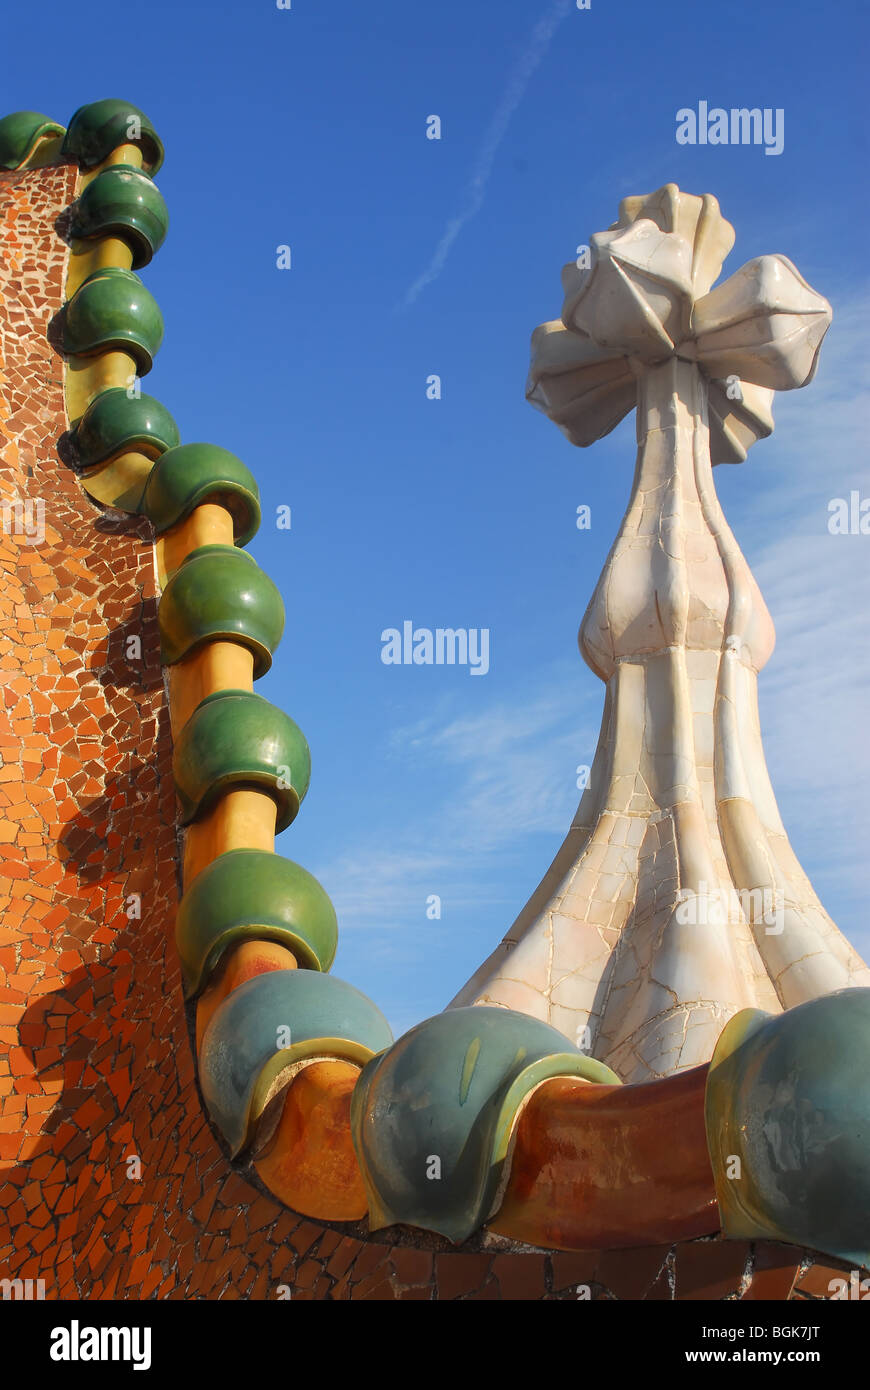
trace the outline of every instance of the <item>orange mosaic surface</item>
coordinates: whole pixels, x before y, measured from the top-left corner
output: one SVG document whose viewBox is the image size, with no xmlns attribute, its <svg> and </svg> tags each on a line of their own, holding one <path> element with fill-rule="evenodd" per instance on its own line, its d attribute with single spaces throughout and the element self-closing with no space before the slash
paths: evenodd
<svg viewBox="0 0 870 1390">
<path fill-rule="evenodd" d="M 145 521 L 113 520 L 90 503 L 55 451 L 64 429 L 62 364 L 46 336 L 62 301 L 66 248 L 53 226 L 75 195 L 76 169 L 60 166 L 0 176 L 0 502 L 5 503 L 0 541 L 0 1051 L 0 1278 L 44 1279 L 47 1298 L 269 1298 L 415 1300 L 577 1298 L 578 1286 L 594 1298 L 820 1298 L 844 1266 L 812 1264 L 812 1257 L 786 1246 L 705 1240 L 645 1249 L 571 1254 L 445 1250 L 440 1242 L 410 1235 L 426 1249 L 369 1242 L 294 1215 L 258 1189 L 251 1171 L 236 1171 L 223 1154 L 201 1109 L 172 933 L 177 895 L 177 850 L 169 731 L 160 666 L 151 532 Z M 23 535 L 13 497 L 32 503 L 31 531 L 41 512 L 45 536 Z M 141 638 L 141 660 L 128 652 L 129 637 Z"/>
</svg>

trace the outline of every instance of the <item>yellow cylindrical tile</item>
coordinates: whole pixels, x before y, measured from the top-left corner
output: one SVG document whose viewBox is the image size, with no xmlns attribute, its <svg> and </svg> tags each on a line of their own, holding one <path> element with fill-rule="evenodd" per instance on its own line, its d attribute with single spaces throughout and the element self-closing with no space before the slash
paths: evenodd
<svg viewBox="0 0 870 1390">
<path fill-rule="evenodd" d="M 227 509 L 215 503 L 205 503 L 194 509 L 190 516 L 157 538 L 156 547 L 158 577 L 162 588 L 190 551 L 203 546 L 213 544 L 234 545 L 233 519 Z"/>
<path fill-rule="evenodd" d="M 297 969 L 298 963 L 292 952 L 276 942 L 260 940 L 243 941 L 227 952 L 227 960 L 219 962 L 217 977 L 200 996 L 197 1002 L 196 1023 L 196 1048 L 198 1054 L 203 1033 L 213 1014 L 226 997 L 241 984 L 258 975 L 276 970 Z"/>
<path fill-rule="evenodd" d="M 90 356 L 72 356 L 66 361 L 65 390 L 67 414 L 71 424 L 75 424 L 85 412 L 89 404 L 100 392 L 113 387 L 130 388 L 136 376 L 136 362 L 128 352 L 113 350 Z"/>
<path fill-rule="evenodd" d="M 351 1136 L 350 1103 L 360 1068 L 344 1060 L 319 1060 L 301 1069 L 288 1088 L 281 1117 L 269 1146 L 253 1163 L 259 1175 L 274 1196 L 300 1214 L 317 1220 L 350 1221 L 363 1219 L 367 1210 L 366 1196 Z"/>
<path fill-rule="evenodd" d="M 252 788 L 231 789 L 222 796 L 208 815 L 188 827 L 186 835 L 183 870 L 183 884 L 186 889 L 199 872 L 221 854 L 231 849 L 250 848 L 273 852 L 277 812 L 277 803 L 268 795 Z"/>
<path fill-rule="evenodd" d="M 173 738 L 178 733 L 199 703 L 207 696 L 226 689 L 253 690 L 253 653 L 246 647 L 233 641 L 217 640 L 207 643 L 187 658 L 169 669 L 170 715 Z"/>
</svg>

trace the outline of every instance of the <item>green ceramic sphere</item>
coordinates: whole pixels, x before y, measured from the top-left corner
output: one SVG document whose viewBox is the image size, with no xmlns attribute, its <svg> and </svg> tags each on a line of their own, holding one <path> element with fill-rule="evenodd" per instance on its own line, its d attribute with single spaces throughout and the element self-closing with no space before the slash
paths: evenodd
<svg viewBox="0 0 870 1390">
<path fill-rule="evenodd" d="M 282 1071 L 309 1056 L 328 1055 L 361 1063 L 388 1046 L 392 1040 L 391 1030 L 380 1010 L 362 993 L 334 976 L 303 970 L 280 970 L 255 976 L 232 991 L 214 1013 L 203 1035 L 199 1059 L 199 1079 L 208 1111 L 235 1156 L 250 1142 L 254 1125 L 263 1109 L 269 1085 Z"/>
<path fill-rule="evenodd" d="M 176 422 L 161 402 L 144 393 L 132 398 L 123 387 L 106 389 L 96 397 L 79 421 L 72 435 L 80 467 L 88 468 L 133 448 L 148 453 L 161 453 L 178 445 L 180 437 Z"/>
<path fill-rule="evenodd" d="M 186 997 L 193 998 L 206 986 L 227 950 L 243 940 L 266 940 L 276 942 L 291 951 L 302 968 L 328 972 L 336 953 L 338 933 L 336 916 L 332 903 L 319 882 L 301 866 L 276 854 L 253 849 L 238 849 L 221 854 L 197 875 L 180 902 L 176 923 L 176 941 L 181 963 Z"/>
<path fill-rule="evenodd" d="M 273 796 L 278 808 L 276 828 L 279 833 L 292 822 L 307 791 L 310 778 L 310 753 L 304 736 L 292 718 L 257 694 L 242 690 L 224 690 L 208 696 L 197 706 L 175 740 L 173 771 L 184 825 L 207 813 L 222 792 L 235 787 L 255 787 Z"/>
<path fill-rule="evenodd" d="M 271 667 L 272 653 L 280 641 L 284 624 L 284 606 L 279 590 L 247 552 L 234 547 L 215 544 L 201 547 L 189 553 L 167 584 L 160 602 L 158 614 L 164 664 L 171 665 L 181 660 L 207 641 L 223 639 L 243 644 L 254 653 L 254 678 L 262 676 Z"/>
<path fill-rule="evenodd" d="M 162 341 L 164 328 L 161 313 L 153 298 L 135 273 L 116 267 L 107 267 L 89 275 L 65 307 L 64 328 L 64 353 L 87 356 L 111 350 L 127 351 L 134 358 L 139 375 L 145 375 L 152 367 L 154 357 Z"/>
<path fill-rule="evenodd" d="M 131 165 L 119 164 L 105 169 L 86 187 L 73 209 L 70 226 L 70 237 L 86 240 L 115 234 L 128 243 L 133 253 L 133 268 L 138 269 L 148 264 L 165 239 L 169 221 L 165 200 L 148 175 Z"/>
<path fill-rule="evenodd" d="M 870 1261 L 870 988 L 847 988 L 803 1003 L 774 1016 L 752 1009 L 735 1016 L 723 1031 L 710 1064 L 706 1100 L 707 1133 L 726 1234 L 736 1237 L 780 1240 L 818 1250 L 859 1266 Z M 740 1158 L 739 1180 L 732 1171 L 734 1158 Z"/>
<path fill-rule="evenodd" d="M 555 1077 L 581 1077 L 596 1084 L 619 1085 L 619 1079 L 606 1065 L 584 1054 L 561 1033 L 539 1019 L 500 1007 L 474 1006 L 446 1010 L 409 1030 L 392 1047 L 365 1067 L 351 1097 L 351 1123 L 353 1138 L 368 1196 L 371 1230 L 399 1222 L 432 1231 L 459 1243 L 473 1233 L 488 1217 L 508 1157 L 511 1134 L 524 1099 L 543 1081 Z M 429 1155 L 441 1158 L 440 1181 L 429 1178 Z"/>
<path fill-rule="evenodd" d="M 138 107 L 121 99 L 106 99 L 80 106 L 71 118 L 62 149 L 63 154 L 72 158 L 85 168 L 101 163 L 119 146 L 129 143 L 140 143 L 143 151 L 143 165 L 147 173 L 155 175 L 163 163 L 164 153 L 163 145 L 149 119 Z"/>
<path fill-rule="evenodd" d="M 64 135 L 64 127 L 53 121 L 42 113 L 30 111 L 19 111 L 8 115 L 0 120 L 0 169 L 13 170 L 20 168 L 29 157 L 41 137 L 45 135 Z"/>
<path fill-rule="evenodd" d="M 160 534 L 185 519 L 198 506 L 207 502 L 218 503 L 226 508 L 233 518 L 236 545 L 244 545 L 255 535 L 260 523 L 259 489 L 251 472 L 236 456 L 219 446 L 202 443 L 190 443 L 169 450 L 159 459 L 148 480 L 141 508 Z"/>
</svg>

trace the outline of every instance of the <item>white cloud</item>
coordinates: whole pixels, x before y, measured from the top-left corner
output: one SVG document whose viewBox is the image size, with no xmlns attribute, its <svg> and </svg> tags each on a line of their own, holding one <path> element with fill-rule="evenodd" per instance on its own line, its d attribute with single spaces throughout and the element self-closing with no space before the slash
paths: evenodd
<svg viewBox="0 0 870 1390">
<path fill-rule="evenodd" d="M 481 713 L 458 718 L 423 733 L 419 728 L 407 731 L 408 746 L 436 755 L 460 770 L 461 777 L 442 819 L 450 838 L 472 846 L 483 854 L 534 832 L 563 833 L 580 795 L 574 778 L 577 764 L 593 760 L 604 689 L 595 689 L 593 702 L 587 683 L 581 683 L 580 666 L 561 664 L 542 673 L 540 692 L 512 703 L 500 702 Z M 396 745 L 405 741 L 404 731 L 397 732 Z"/>
<path fill-rule="evenodd" d="M 475 217 L 483 205 L 486 190 L 497 153 L 513 116 L 519 106 L 534 73 L 545 57 L 557 29 L 571 8 L 571 0 L 556 0 L 550 12 L 536 24 L 529 42 L 511 73 L 505 90 L 486 131 L 460 212 L 448 221 L 429 263 L 405 294 L 402 307 L 407 308 L 415 302 L 424 288 L 435 280 L 443 269 L 453 245 L 466 224 Z"/>
<path fill-rule="evenodd" d="M 540 831 L 558 838 L 565 832 L 580 796 L 574 776 L 578 763 L 592 762 L 603 701 L 603 687 L 582 681 L 579 657 L 576 663 L 561 662 L 540 672 L 536 690 L 512 704 L 500 699 L 472 716 L 453 716 L 450 705 L 440 704 L 427 719 L 394 730 L 388 751 L 394 757 L 450 776 L 449 783 L 429 805 L 417 804 L 412 826 L 392 833 L 391 843 L 385 848 L 381 826 L 375 836 L 366 836 L 330 863 L 313 868 L 333 898 L 342 931 L 356 927 L 401 927 L 419 918 L 428 893 L 449 895 L 451 910 L 467 912 L 484 903 L 490 908 L 499 902 L 496 864 L 499 852 Z M 522 903 L 504 898 L 505 928 Z"/>
</svg>

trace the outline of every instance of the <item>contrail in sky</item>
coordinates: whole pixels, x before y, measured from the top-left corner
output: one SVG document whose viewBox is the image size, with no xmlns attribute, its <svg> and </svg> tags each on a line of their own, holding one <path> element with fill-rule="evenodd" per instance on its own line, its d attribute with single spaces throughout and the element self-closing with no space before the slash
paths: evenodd
<svg viewBox="0 0 870 1390">
<path fill-rule="evenodd" d="M 462 229 L 481 209 L 495 158 L 511 120 L 523 97 L 533 75 L 548 51 L 555 32 L 572 7 L 572 0 L 557 0 L 551 10 L 534 28 L 529 45 L 522 55 L 511 74 L 502 97 L 485 133 L 473 174 L 467 187 L 465 203 L 460 212 L 449 220 L 427 267 L 406 292 L 401 307 L 406 308 L 414 303 L 425 286 L 434 281 L 443 269 L 451 249 Z"/>
</svg>

